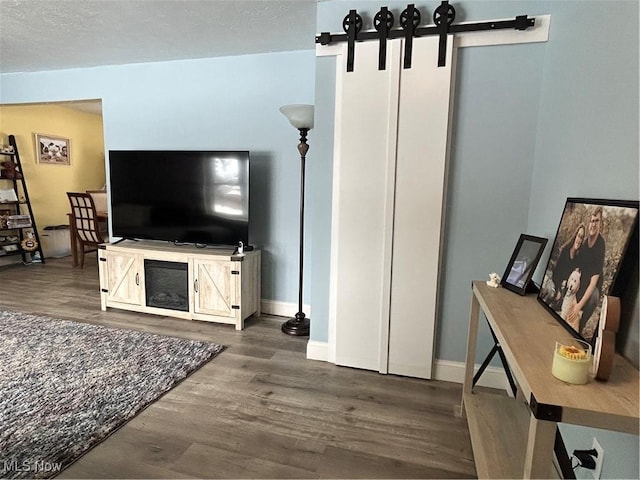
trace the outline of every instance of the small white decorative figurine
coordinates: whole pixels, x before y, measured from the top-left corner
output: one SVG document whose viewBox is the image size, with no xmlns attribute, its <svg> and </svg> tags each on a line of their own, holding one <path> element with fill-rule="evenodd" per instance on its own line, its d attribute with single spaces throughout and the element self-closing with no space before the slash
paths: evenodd
<svg viewBox="0 0 640 480">
<path fill-rule="evenodd" d="M 499 287 L 501 278 L 500 277 L 497 273 L 494 272 L 488 275 L 490 279 L 486 282 L 488 286 L 495 288 Z"/>
</svg>

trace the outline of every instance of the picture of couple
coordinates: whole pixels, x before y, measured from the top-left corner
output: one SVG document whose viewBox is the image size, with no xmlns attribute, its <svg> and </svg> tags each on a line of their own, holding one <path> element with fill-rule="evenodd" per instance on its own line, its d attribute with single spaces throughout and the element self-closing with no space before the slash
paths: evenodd
<svg viewBox="0 0 640 480">
<path fill-rule="evenodd" d="M 603 296 L 610 294 L 620 270 L 637 222 L 638 210 L 638 203 L 576 199 L 568 199 L 561 220 L 540 290 L 539 297 L 543 304 L 584 339 L 591 342 L 597 331 L 600 308 Z"/>
</svg>

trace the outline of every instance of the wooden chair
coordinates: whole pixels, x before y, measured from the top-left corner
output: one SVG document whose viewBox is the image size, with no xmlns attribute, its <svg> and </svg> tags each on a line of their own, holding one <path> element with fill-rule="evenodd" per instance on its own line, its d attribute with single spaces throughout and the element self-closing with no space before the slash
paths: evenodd
<svg viewBox="0 0 640 480">
<path fill-rule="evenodd" d="M 97 213 L 98 212 L 107 212 L 108 208 L 107 201 L 107 194 L 106 190 L 88 190 L 85 192 L 92 196 Z"/>
<path fill-rule="evenodd" d="M 74 235 L 81 254 L 80 259 L 80 267 L 83 268 L 85 254 L 96 251 L 99 244 L 106 243 L 103 234 L 100 228 L 98 217 L 94 202 L 92 197 L 89 193 L 71 192 L 67 192 L 71 208 L 72 224 L 72 230 L 71 234 Z M 85 249 L 89 246 L 89 250 Z"/>
</svg>

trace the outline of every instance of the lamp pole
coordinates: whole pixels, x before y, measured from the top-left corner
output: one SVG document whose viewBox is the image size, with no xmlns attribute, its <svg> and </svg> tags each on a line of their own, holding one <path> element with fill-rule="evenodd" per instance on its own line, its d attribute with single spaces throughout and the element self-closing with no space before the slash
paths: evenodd
<svg viewBox="0 0 640 480">
<path fill-rule="evenodd" d="M 300 136 L 300 142 L 298 145 L 298 150 L 300 154 L 301 165 L 300 182 L 300 216 L 299 223 L 300 227 L 299 238 L 299 281 L 298 304 L 298 311 L 293 319 L 289 320 L 282 325 L 282 331 L 288 335 L 299 336 L 308 336 L 310 332 L 310 320 L 303 311 L 303 276 L 304 254 L 304 214 L 305 192 L 305 169 L 306 157 L 309 147 L 307 143 L 307 138 L 308 128 L 299 128 Z"/>
<path fill-rule="evenodd" d="M 309 336 L 310 332 L 310 320 L 303 311 L 303 279 L 304 251 L 304 215 L 305 193 L 305 177 L 306 157 L 309 147 L 307 143 L 307 135 L 309 131 L 313 126 L 313 121 L 314 107 L 311 105 L 290 105 L 280 108 L 281 112 L 286 116 L 294 127 L 298 129 L 300 135 L 300 139 L 297 147 L 300 155 L 300 194 L 299 225 L 300 229 L 299 234 L 299 266 L 298 289 L 298 311 L 295 316 L 284 323 L 281 328 L 284 333 L 293 336 Z"/>
</svg>

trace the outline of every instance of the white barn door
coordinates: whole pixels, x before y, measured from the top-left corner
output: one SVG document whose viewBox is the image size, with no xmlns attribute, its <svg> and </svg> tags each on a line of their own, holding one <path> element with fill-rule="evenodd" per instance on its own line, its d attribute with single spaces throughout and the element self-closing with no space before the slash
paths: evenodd
<svg viewBox="0 0 640 480">
<path fill-rule="evenodd" d="M 330 339 L 335 343 L 335 364 L 423 378 L 431 378 L 437 306 L 437 296 L 446 176 L 446 167 L 453 74 L 453 38 L 449 37 L 446 67 L 437 67 L 438 37 L 424 37 L 413 39 L 412 69 L 402 69 L 403 39 L 388 42 L 386 70 L 378 71 L 378 42 L 365 42 L 356 44 L 354 72 L 346 72 L 346 44 L 336 63 L 336 103 L 330 311 Z"/>
</svg>

